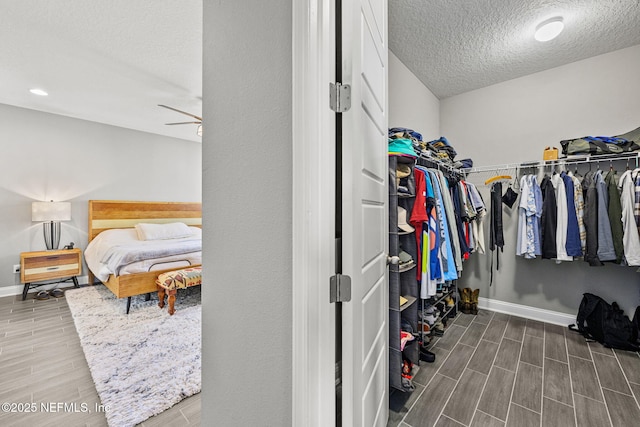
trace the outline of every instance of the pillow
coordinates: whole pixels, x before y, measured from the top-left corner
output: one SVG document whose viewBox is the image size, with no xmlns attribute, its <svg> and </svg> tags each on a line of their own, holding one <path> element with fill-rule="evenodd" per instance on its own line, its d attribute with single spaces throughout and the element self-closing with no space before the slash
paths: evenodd
<svg viewBox="0 0 640 427">
<path fill-rule="evenodd" d="M 189 237 L 194 233 L 192 231 L 186 224 L 180 222 L 160 224 L 146 223 L 139 223 L 134 226 L 139 240 L 156 240 L 175 239 Z"/>
</svg>

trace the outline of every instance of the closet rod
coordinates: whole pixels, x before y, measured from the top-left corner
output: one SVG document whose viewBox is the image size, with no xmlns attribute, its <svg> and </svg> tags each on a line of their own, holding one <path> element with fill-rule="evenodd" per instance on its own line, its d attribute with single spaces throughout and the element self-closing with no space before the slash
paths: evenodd
<svg viewBox="0 0 640 427">
<path fill-rule="evenodd" d="M 460 169 L 463 173 L 467 174 L 479 172 L 485 172 L 515 169 L 537 168 L 551 166 L 559 166 L 567 164 L 592 163 L 597 163 L 609 161 L 614 161 L 636 159 L 640 159 L 640 153 L 636 152 L 626 152 L 628 153 L 597 155 L 588 155 L 574 156 L 552 160 L 535 161 L 518 163 L 514 163 L 467 168 Z"/>
<path fill-rule="evenodd" d="M 433 157 L 427 156 L 421 153 L 417 158 L 417 160 L 423 160 L 436 166 L 436 167 L 440 167 L 446 169 L 450 173 L 454 173 L 459 175 L 463 175 L 463 169 L 457 169 L 450 165 L 438 159 Z"/>
</svg>

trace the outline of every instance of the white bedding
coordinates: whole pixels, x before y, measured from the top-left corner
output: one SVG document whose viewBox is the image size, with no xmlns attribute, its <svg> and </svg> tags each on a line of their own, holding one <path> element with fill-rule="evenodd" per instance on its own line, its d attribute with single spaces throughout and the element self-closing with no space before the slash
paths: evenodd
<svg viewBox="0 0 640 427">
<path fill-rule="evenodd" d="M 180 268 L 192 265 L 201 264 L 201 229 L 197 227 L 188 227 L 194 233 L 189 237 L 177 239 L 143 241 L 139 240 L 135 229 L 113 229 L 102 232 L 91 241 L 84 252 L 86 263 L 93 274 L 100 280 L 105 282 L 111 274 L 118 275 L 131 274 L 170 268 Z"/>
</svg>

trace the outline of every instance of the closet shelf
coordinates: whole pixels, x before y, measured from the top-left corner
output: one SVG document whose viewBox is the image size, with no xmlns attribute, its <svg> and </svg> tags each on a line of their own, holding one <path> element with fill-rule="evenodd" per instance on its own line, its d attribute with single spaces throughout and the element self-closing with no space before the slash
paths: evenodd
<svg viewBox="0 0 640 427">
<path fill-rule="evenodd" d="M 401 312 L 408 308 L 414 303 L 418 300 L 416 299 L 418 298 L 411 296 L 408 295 L 403 297 L 407 299 L 407 302 L 399 307 Z"/>
<path fill-rule="evenodd" d="M 625 152 L 627 153 L 594 155 L 574 155 L 562 158 L 551 160 L 528 161 L 517 163 L 512 163 L 492 165 L 460 169 L 466 175 L 472 173 L 531 168 L 536 168 L 554 166 L 559 166 L 567 164 L 594 163 L 619 161 L 622 160 L 631 160 L 635 159 L 636 163 L 635 167 L 638 167 L 638 163 L 640 159 L 640 152 Z"/>
</svg>

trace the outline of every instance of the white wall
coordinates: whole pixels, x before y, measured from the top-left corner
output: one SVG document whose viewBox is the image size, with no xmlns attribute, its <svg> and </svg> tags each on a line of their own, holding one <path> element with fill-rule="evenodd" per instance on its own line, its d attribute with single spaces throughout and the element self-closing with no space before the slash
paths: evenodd
<svg viewBox="0 0 640 427">
<path fill-rule="evenodd" d="M 389 85 L 389 127 L 402 127 L 412 129 L 422 134 L 425 141 L 430 141 L 440 138 L 440 122 L 439 101 L 431 91 L 421 83 L 418 78 L 389 50 L 389 69 L 388 73 Z"/>
<path fill-rule="evenodd" d="M 88 224 L 88 200 L 95 199 L 178 201 L 201 201 L 201 144 L 52 114 L 0 104 L 0 157 L 3 163 L 0 172 L 0 287 L 19 285 L 19 274 L 12 274 L 12 264 L 19 264 L 19 254 L 24 251 L 45 250 L 41 223 L 31 223 L 31 201 L 71 201 L 71 221 L 62 223 L 60 248 L 72 240 L 81 249 L 86 249 Z"/>
<path fill-rule="evenodd" d="M 204 97 L 203 112 L 207 128 L 203 140 L 203 263 L 203 321 L 203 364 L 202 419 L 211 425 L 228 426 L 287 426 L 292 424 L 292 262 L 292 78 L 292 2 L 287 0 L 263 2 L 204 1 Z"/>
<path fill-rule="evenodd" d="M 560 147 L 559 140 L 589 135 L 613 135 L 627 132 L 640 126 L 640 46 L 636 46 L 441 100 L 441 132 L 454 143 L 459 153 L 472 158 L 476 166 L 499 164 L 541 159 L 544 146 Z M 480 297 L 489 298 L 572 314 L 577 312 L 582 293 L 592 292 L 610 301 L 617 300 L 628 313 L 640 303 L 639 292 L 640 274 L 635 272 L 636 268 L 625 268 L 610 264 L 603 267 L 590 267 L 583 261 L 556 265 L 550 260 L 524 260 L 515 256 L 515 240 L 517 227 L 516 212 L 505 207 L 505 252 L 501 256 L 500 271 L 495 274 L 493 286 L 489 287 L 489 256 L 473 255 L 466 265 L 460 287 L 480 288 Z M 470 175 L 471 182 L 483 182 L 488 176 Z M 483 187 L 483 194 L 488 204 L 488 188 Z M 616 166 L 624 170 L 625 164 Z"/>
</svg>

